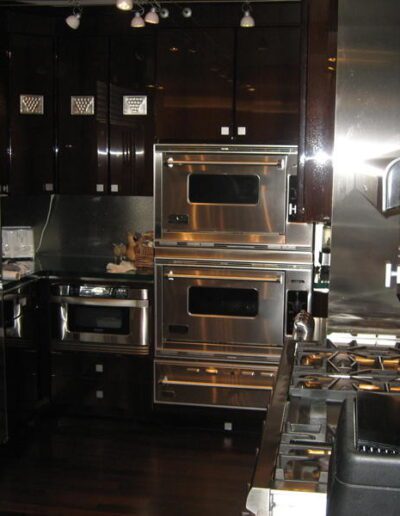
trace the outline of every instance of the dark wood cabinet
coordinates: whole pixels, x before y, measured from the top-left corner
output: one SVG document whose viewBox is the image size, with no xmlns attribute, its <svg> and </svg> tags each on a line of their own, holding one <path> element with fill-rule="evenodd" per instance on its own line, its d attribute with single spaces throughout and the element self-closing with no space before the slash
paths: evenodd
<svg viewBox="0 0 400 516">
<path fill-rule="evenodd" d="M 153 115 L 153 94 L 155 83 L 155 33 L 146 31 L 131 35 L 110 37 L 110 92 L 109 115 L 110 149 L 110 192 L 131 195 L 152 195 L 153 181 L 153 136 L 154 132 Z M 129 106 L 137 106 L 138 114 L 133 114 Z"/>
<path fill-rule="evenodd" d="M 100 36 L 82 36 L 74 34 L 59 38 L 57 47 L 58 119 L 58 192 L 62 194 L 90 194 L 107 193 L 108 189 L 108 38 Z"/>
<path fill-rule="evenodd" d="M 320 222 L 330 220 L 332 207 L 332 187 L 333 177 L 332 158 L 334 138 L 334 127 L 336 80 L 337 26 L 337 0 L 305 0 L 304 5 L 305 45 L 306 63 L 304 67 L 305 101 L 304 110 L 302 115 L 304 136 L 300 151 L 305 157 L 300 163 L 299 172 L 299 206 L 304 222 Z"/>
<path fill-rule="evenodd" d="M 151 406 L 151 360 L 145 357 L 137 357 L 100 353 L 66 351 L 60 352 L 54 350 L 51 354 L 51 394 L 52 402 L 61 409 L 69 413 L 89 415 L 132 417 L 142 417 L 149 413 Z"/>
<path fill-rule="evenodd" d="M 298 144 L 299 130 L 300 79 L 300 26 L 288 27 L 270 27 L 246 29 L 220 28 L 203 29 L 199 28 L 160 30 L 158 40 L 158 60 L 156 102 L 156 136 L 158 140 L 173 141 L 224 142 L 233 140 L 238 143 L 289 144 Z"/>
<path fill-rule="evenodd" d="M 54 121 L 54 53 L 53 40 L 51 36 L 38 35 L 32 36 L 20 34 L 12 34 L 9 41 L 10 61 L 9 86 L 10 164 L 8 183 L 8 191 L 13 194 L 28 193 L 54 192 L 54 146 L 55 142 Z"/>
<path fill-rule="evenodd" d="M 158 36 L 157 55 L 156 114 L 156 138 L 162 141 L 174 141 L 178 142 L 191 141 L 217 142 L 226 140 L 232 132 L 234 64 L 234 33 L 232 29 L 201 28 L 175 29 L 160 29 Z"/>
<path fill-rule="evenodd" d="M 299 136 L 300 69 L 300 27 L 273 27 L 257 28 L 241 29 L 237 32 L 236 91 L 235 122 L 236 137 L 238 142 L 249 143 L 280 144 L 297 144 Z"/>
</svg>

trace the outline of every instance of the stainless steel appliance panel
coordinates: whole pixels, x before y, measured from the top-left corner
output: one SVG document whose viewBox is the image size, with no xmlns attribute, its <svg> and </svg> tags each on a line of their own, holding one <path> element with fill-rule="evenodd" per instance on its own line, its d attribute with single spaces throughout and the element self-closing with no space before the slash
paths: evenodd
<svg viewBox="0 0 400 516">
<path fill-rule="evenodd" d="M 250 247 L 271 246 L 292 246 L 311 249 L 312 235 L 312 225 L 289 222 L 297 209 L 296 200 L 297 146 L 175 145 L 157 144 L 155 148 L 155 246 L 186 245 L 191 247 L 216 246 L 239 247 L 245 245 Z"/>
<path fill-rule="evenodd" d="M 166 404 L 219 407 L 242 409 L 266 410 L 273 390 L 277 368 L 273 366 L 250 366 L 241 364 L 235 366 L 216 363 L 156 360 L 154 376 L 154 403 Z"/>
<path fill-rule="evenodd" d="M 157 283 L 162 286 L 162 339 L 171 342 L 182 341 L 237 345 L 282 345 L 283 337 L 285 286 L 285 273 L 281 271 L 219 268 L 166 266 L 157 266 Z"/>
<path fill-rule="evenodd" d="M 55 329 L 53 333 L 53 349 L 77 349 L 118 352 L 134 354 L 148 354 L 150 345 L 150 310 L 149 293 L 147 289 L 139 289 L 120 286 L 115 287 L 108 285 L 87 285 L 73 286 L 71 291 L 71 285 L 58 285 L 54 287 L 58 295 L 53 295 L 51 299 L 53 307 L 53 325 Z M 105 290 L 98 298 L 95 293 L 96 289 Z M 106 297 L 107 294 L 115 297 Z"/>
<path fill-rule="evenodd" d="M 334 158 L 334 193 L 333 202 L 331 278 L 329 302 L 329 331 L 343 331 L 400 334 L 400 304 L 396 294 L 396 286 L 400 283 L 399 254 L 399 215 L 381 212 L 395 206 L 394 198 L 400 199 L 400 193 L 391 191 L 386 204 L 381 202 L 381 191 L 400 184 L 393 175 L 400 173 L 400 168 L 396 164 L 400 154 L 399 124 L 400 116 L 400 41 L 399 36 L 400 12 L 397 0 L 384 0 L 377 5 L 373 0 L 339 0 L 339 13 L 336 118 Z M 392 181 L 386 181 L 388 172 Z"/>
</svg>

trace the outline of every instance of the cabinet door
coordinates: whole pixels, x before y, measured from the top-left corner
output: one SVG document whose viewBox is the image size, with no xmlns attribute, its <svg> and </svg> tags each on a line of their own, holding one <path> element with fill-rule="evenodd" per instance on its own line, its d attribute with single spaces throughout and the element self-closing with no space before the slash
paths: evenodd
<svg viewBox="0 0 400 516">
<path fill-rule="evenodd" d="M 58 41 L 58 102 L 59 160 L 58 164 L 59 178 L 59 194 L 92 194 L 105 193 L 108 189 L 108 38 L 100 36 L 81 36 L 73 34 L 64 36 Z"/>
<path fill-rule="evenodd" d="M 7 53 L 8 44 L 5 33 L 5 25 L 4 20 L 0 20 L 0 29 L 1 33 L 0 40 L 0 192 L 7 192 L 8 186 L 9 161 L 8 156 L 8 126 L 7 122 L 8 118 L 8 87 L 7 83 L 8 79 L 8 51 Z"/>
<path fill-rule="evenodd" d="M 15 34 L 10 37 L 11 58 L 10 63 L 10 127 L 11 149 L 11 165 L 9 183 L 9 193 L 31 193 L 52 192 L 54 188 L 54 99 L 53 95 L 54 85 L 54 64 L 53 41 L 52 37 L 36 35 L 32 36 Z"/>
<path fill-rule="evenodd" d="M 155 32 L 141 32 L 130 36 L 112 37 L 110 43 L 110 177 L 111 193 L 118 193 L 128 195 L 152 195 L 153 173 L 153 143 L 154 139 L 153 114 L 153 95 L 155 79 Z"/>
<path fill-rule="evenodd" d="M 199 142 L 210 142 L 227 141 L 232 133 L 233 93 L 233 65 L 234 31 L 230 29 L 213 29 L 192 28 L 188 29 L 160 29 L 158 37 L 157 58 L 156 115 L 156 137 L 161 141 L 180 142 L 188 141 Z"/>
<path fill-rule="evenodd" d="M 269 144 L 297 144 L 299 137 L 300 72 L 300 27 L 284 27 L 256 28 L 250 29 L 239 29 L 237 36 L 236 125 L 235 130 L 238 144 L 242 142 Z"/>
</svg>

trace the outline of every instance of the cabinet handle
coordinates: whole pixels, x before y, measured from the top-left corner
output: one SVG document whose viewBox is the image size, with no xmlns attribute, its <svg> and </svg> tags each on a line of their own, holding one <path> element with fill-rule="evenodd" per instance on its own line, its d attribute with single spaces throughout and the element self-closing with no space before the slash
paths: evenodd
<svg viewBox="0 0 400 516">
<path fill-rule="evenodd" d="M 104 184 L 96 184 L 96 192 L 100 193 L 103 192 L 104 192 Z"/>
<path fill-rule="evenodd" d="M 118 193 L 119 189 L 119 185 L 117 184 L 111 184 L 111 192 L 114 193 Z"/>
<path fill-rule="evenodd" d="M 228 126 L 221 126 L 220 132 L 221 130 L 221 135 L 228 136 L 226 135 L 230 135 L 230 127 Z"/>
<path fill-rule="evenodd" d="M 47 183 L 45 184 L 44 185 L 44 190 L 47 192 L 53 192 L 54 186 L 52 183 Z"/>
<path fill-rule="evenodd" d="M 246 134 L 246 127 L 244 126 L 239 126 L 237 129 L 237 135 L 240 136 L 245 136 Z"/>
<path fill-rule="evenodd" d="M 297 205 L 290 203 L 289 204 L 289 208 L 288 210 L 289 216 L 294 215 L 298 214 L 297 213 Z"/>
<path fill-rule="evenodd" d="M 392 283 L 392 277 L 396 278 L 396 284 L 400 284 L 400 266 L 395 266 L 395 267 L 392 271 L 392 265 L 390 262 L 386 262 L 385 269 L 385 286 L 386 288 L 390 288 Z"/>
</svg>

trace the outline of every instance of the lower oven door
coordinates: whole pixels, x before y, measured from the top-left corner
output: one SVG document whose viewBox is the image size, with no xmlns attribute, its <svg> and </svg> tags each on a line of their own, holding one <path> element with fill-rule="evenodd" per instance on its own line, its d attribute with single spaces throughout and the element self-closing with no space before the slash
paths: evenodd
<svg viewBox="0 0 400 516">
<path fill-rule="evenodd" d="M 264 347 L 282 345 L 283 339 L 285 284 L 285 271 L 244 269 L 157 265 L 157 295 L 161 300 L 158 306 L 158 321 L 157 352 L 193 348 L 215 350 L 220 352 L 252 355 L 264 352 Z"/>
<path fill-rule="evenodd" d="M 146 354 L 149 352 L 149 301 L 145 299 L 126 300 L 114 299 L 102 299 L 61 296 L 52 298 L 53 306 L 53 341 L 58 341 L 63 349 L 75 349 L 82 347 L 86 350 L 91 349 L 99 351 L 104 351 Z"/>
<path fill-rule="evenodd" d="M 154 396 L 155 403 L 165 404 L 220 407 L 243 409 L 266 410 L 271 396 L 276 375 L 277 367 L 271 366 L 263 366 L 229 365 L 218 363 L 172 361 L 164 360 L 156 360 L 154 377 L 155 381 Z"/>
</svg>

